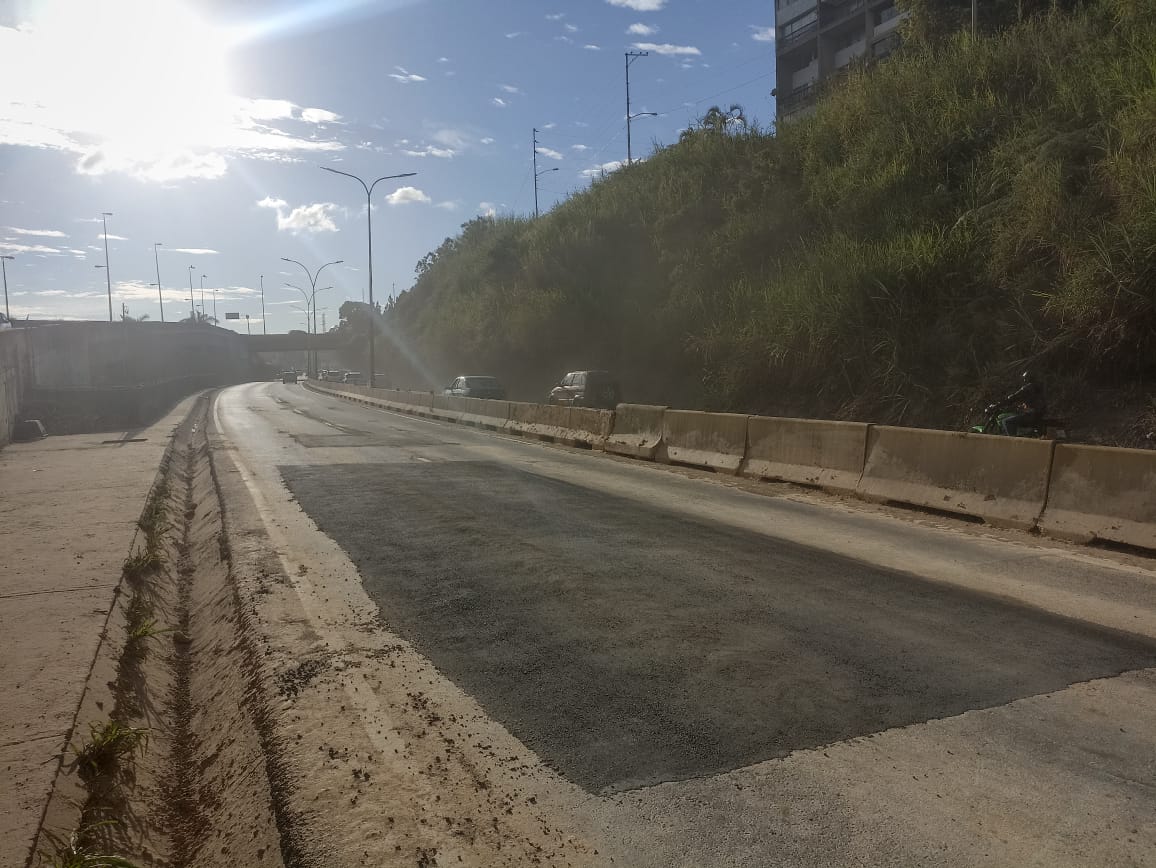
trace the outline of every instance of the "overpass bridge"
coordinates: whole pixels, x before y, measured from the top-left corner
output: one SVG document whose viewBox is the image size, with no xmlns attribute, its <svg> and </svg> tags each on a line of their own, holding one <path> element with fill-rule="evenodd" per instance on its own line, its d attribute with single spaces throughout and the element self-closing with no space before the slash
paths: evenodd
<svg viewBox="0 0 1156 868">
<path fill-rule="evenodd" d="M 316 350 L 336 350 L 341 346 L 341 342 L 335 333 L 308 334 L 294 331 L 287 334 L 240 335 L 242 344 L 250 353 Z"/>
</svg>

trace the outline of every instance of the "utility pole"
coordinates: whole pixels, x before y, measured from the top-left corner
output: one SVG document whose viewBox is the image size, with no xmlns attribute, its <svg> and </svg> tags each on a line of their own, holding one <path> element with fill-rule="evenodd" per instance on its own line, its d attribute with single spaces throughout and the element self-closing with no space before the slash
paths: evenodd
<svg viewBox="0 0 1156 868">
<path fill-rule="evenodd" d="M 262 324 L 263 334 L 267 334 L 267 329 L 265 309 L 265 304 L 263 280 L 263 275 L 260 275 L 260 282 L 261 307 L 262 311 Z"/>
<path fill-rule="evenodd" d="M 637 58 L 648 56 L 648 51 L 641 51 L 637 52 L 625 52 L 626 99 L 627 139 L 628 156 L 627 165 L 632 164 L 631 124 L 632 118 L 631 114 L 630 83 L 629 70 L 631 65 Z"/>
<path fill-rule="evenodd" d="M 111 212 L 101 212 L 103 230 L 105 257 L 105 268 L 108 293 L 109 321 L 113 323 L 113 309 L 112 304 L 111 281 L 109 263 L 107 222 L 106 221 L 107 216 L 113 216 Z"/>
<path fill-rule="evenodd" d="M 540 177 L 545 174 L 560 170 L 556 167 L 539 171 L 537 167 L 537 154 L 538 142 L 536 137 L 538 132 L 535 127 L 533 142 L 533 162 L 534 184 L 535 219 L 539 218 L 539 189 L 538 182 Z"/>
<path fill-rule="evenodd" d="M 977 0 L 971 0 L 971 28 L 973 36 L 977 35 L 978 13 L 978 4 Z"/>
<path fill-rule="evenodd" d="M 202 316 L 207 318 L 207 313 L 205 305 L 204 288 L 204 280 L 207 275 L 203 274 L 200 277 L 200 287 L 201 309 Z"/>
<path fill-rule="evenodd" d="M 159 267 L 159 257 L 157 251 L 157 247 L 163 246 L 161 242 L 154 243 L 154 256 L 156 268 L 158 295 L 158 303 L 160 311 L 160 320 L 163 324 L 165 321 L 163 306 L 163 300 Z"/>
</svg>

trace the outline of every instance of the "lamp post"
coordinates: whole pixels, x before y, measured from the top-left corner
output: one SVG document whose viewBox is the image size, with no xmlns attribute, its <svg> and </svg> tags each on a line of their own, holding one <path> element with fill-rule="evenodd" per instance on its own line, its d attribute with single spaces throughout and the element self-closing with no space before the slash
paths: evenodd
<svg viewBox="0 0 1156 868">
<path fill-rule="evenodd" d="M 6 262 L 15 258 L 13 255 L 0 255 L 0 270 L 3 274 L 3 281 L 5 305 L 5 315 L 10 323 L 11 319 L 9 308 L 8 292 L 6 276 Z"/>
<path fill-rule="evenodd" d="M 191 322 L 196 323 L 197 321 L 196 308 L 193 289 L 193 274 L 194 266 L 188 266 L 188 270 L 190 301 L 191 314 L 190 317 Z"/>
<path fill-rule="evenodd" d="M 202 274 L 200 277 L 200 286 L 201 308 L 202 317 L 206 317 L 206 312 L 204 294 L 204 280 L 206 275 Z"/>
<path fill-rule="evenodd" d="M 105 263 L 104 267 L 106 274 L 106 279 L 108 295 L 109 323 L 113 322 L 113 315 L 111 285 L 111 279 L 109 265 L 108 240 L 107 226 L 106 217 L 113 216 L 112 212 L 101 212 L 103 232 L 105 257 Z"/>
<path fill-rule="evenodd" d="M 213 318 L 219 324 L 217 308 L 218 288 L 214 286 L 213 290 L 214 312 Z"/>
<path fill-rule="evenodd" d="M 631 111 L 630 80 L 629 72 L 631 64 L 640 57 L 648 56 L 648 51 L 634 51 L 625 53 L 626 104 L 626 122 L 628 157 L 626 165 L 632 164 L 631 129 L 631 123 L 633 119 L 650 113 L 643 113 L 632 116 Z"/>
<path fill-rule="evenodd" d="M 262 321 L 262 326 L 263 334 L 267 334 L 267 328 L 265 308 L 264 288 L 263 281 L 263 275 L 260 275 L 260 293 L 261 299 Z"/>
<path fill-rule="evenodd" d="M 296 285 L 286 282 L 284 286 L 301 292 L 306 306 L 307 326 L 307 334 L 317 334 L 316 319 L 316 293 L 334 288 L 333 285 L 319 288 L 313 288 L 311 293 Z M 316 371 L 317 366 L 315 349 L 310 349 L 310 354 L 313 359 L 313 366 Z M 313 319 L 310 327 L 310 315 Z M 321 269 L 317 269 L 319 274 Z"/>
<path fill-rule="evenodd" d="M 154 250 L 154 256 L 156 268 L 157 281 L 156 285 L 158 289 L 158 303 L 160 310 L 160 319 L 163 324 L 165 321 L 163 306 L 163 299 L 159 267 L 159 256 L 156 249 L 162 245 L 161 241 L 153 244 Z"/>
<path fill-rule="evenodd" d="M 373 273 L 372 236 L 372 206 L 371 199 L 373 190 L 380 181 L 389 180 L 415 176 L 418 173 L 405 173 L 380 177 L 367 185 L 363 179 L 355 175 L 328 167 L 319 167 L 326 171 L 352 178 L 361 184 L 366 193 L 367 205 L 368 268 L 369 272 L 369 304 L 371 309 L 369 319 L 369 359 L 368 384 L 371 388 L 375 386 L 375 341 L 376 323 L 374 319 Z"/>
<path fill-rule="evenodd" d="M 319 276 L 323 269 L 331 265 L 342 264 L 343 260 L 328 262 L 319 267 L 314 273 L 310 273 L 309 269 L 301 262 L 285 257 L 281 257 L 282 261 L 296 264 L 304 270 L 310 282 L 311 290 L 311 305 L 315 310 L 315 298 L 317 290 L 316 284 Z M 314 370 L 311 375 L 316 376 L 315 363 L 315 357 L 314 359 Z M 316 331 L 316 324 L 314 320 L 313 326 L 313 330 Z M 292 288 L 299 289 L 304 295 L 304 290 L 297 287 Z M 310 299 L 307 297 L 307 304 L 310 304 Z"/>
<path fill-rule="evenodd" d="M 543 175 L 559 171 L 559 167 L 555 167 L 539 171 L 535 171 L 534 188 L 535 212 L 535 218 L 539 218 L 538 179 Z"/>
</svg>

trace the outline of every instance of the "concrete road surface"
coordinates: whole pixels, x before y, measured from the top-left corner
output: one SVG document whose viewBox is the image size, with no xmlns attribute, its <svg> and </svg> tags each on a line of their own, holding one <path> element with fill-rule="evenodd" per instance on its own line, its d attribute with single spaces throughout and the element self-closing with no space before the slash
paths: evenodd
<svg viewBox="0 0 1156 868">
<path fill-rule="evenodd" d="M 585 796 L 574 809 L 622 865 L 1156 865 L 1156 577 L 1149 562 L 771 486 L 637 462 L 373 410 L 294 386 L 254 384 L 226 390 L 217 401 L 219 426 L 269 506 L 266 522 L 289 521 L 298 506 L 308 519 L 293 534 L 328 536 L 350 560 L 387 628 L 406 640 L 497 723 Z"/>
</svg>

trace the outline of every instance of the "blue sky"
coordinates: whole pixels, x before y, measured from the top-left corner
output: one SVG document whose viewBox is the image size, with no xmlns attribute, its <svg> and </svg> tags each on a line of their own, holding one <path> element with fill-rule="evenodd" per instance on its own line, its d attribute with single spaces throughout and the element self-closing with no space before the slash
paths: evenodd
<svg viewBox="0 0 1156 868">
<path fill-rule="evenodd" d="M 102 0 L 0 0 L 0 246 L 6 262 L 12 316 L 108 317 L 100 213 L 107 210 L 114 308 L 159 320 L 153 243 L 158 247 L 166 320 L 188 317 L 190 273 L 197 306 L 203 281 L 208 313 L 233 311 L 250 315 L 254 330 L 260 329 L 259 275 L 264 275 L 268 331 L 302 327 L 301 296 L 283 283 L 306 285 L 304 272 L 279 258 L 299 259 L 311 268 L 342 258 L 320 276 L 318 306 L 333 326 L 342 300 L 362 298 L 367 285 L 365 195 L 356 182 L 319 170 L 323 164 L 369 178 L 414 171 L 417 177 L 379 184 L 374 196 L 374 295 L 379 300 L 411 286 L 416 262 L 477 214 L 530 214 L 533 210 L 531 130 L 539 128 L 539 171 L 540 199 L 543 212 L 625 158 L 624 51 L 649 50 L 631 66 L 632 111 L 660 113 L 632 124 L 635 159 L 668 142 L 711 105 L 740 103 L 754 119 L 773 119 L 773 4 L 766 0 L 251 0 Z"/>
</svg>

